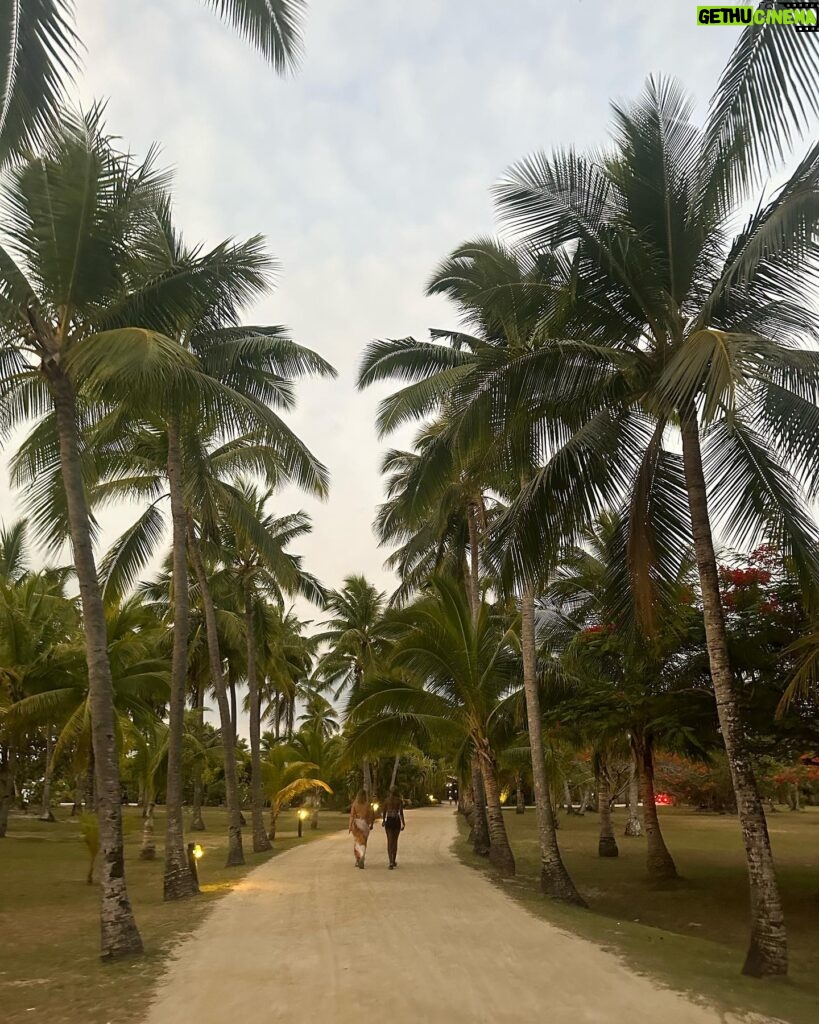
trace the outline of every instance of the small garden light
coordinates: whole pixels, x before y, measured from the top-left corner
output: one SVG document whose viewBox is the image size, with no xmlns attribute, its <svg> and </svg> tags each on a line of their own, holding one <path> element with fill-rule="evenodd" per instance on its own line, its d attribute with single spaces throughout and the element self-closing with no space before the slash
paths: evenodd
<svg viewBox="0 0 819 1024">
<path fill-rule="evenodd" d="M 298 838 L 302 838 L 303 823 L 308 816 L 308 811 L 305 809 L 300 809 L 297 816 L 298 818 L 298 828 L 297 832 Z"/>
<path fill-rule="evenodd" d="M 196 843 L 187 843 L 187 861 L 189 870 L 194 880 L 196 887 L 197 892 L 199 883 L 198 874 L 198 862 L 203 855 L 204 851 L 200 844 Z"/>
</svg>

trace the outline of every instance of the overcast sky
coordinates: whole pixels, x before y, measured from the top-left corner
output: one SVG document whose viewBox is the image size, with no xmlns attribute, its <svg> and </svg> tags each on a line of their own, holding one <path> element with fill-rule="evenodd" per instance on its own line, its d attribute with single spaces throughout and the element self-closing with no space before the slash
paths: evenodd
<svg viewBox="0 0 819 1024">
<path fill-rule="evenodd" d="M 306 508 L 314 518 L 314 534 L 300 545 L 308 568 L 333 587 L 348 573 L 362 572 L 383 587 L 392 585 L 370 527 L 382 492 L 378 471 L 380 452 L 397 441 L 379 442 L 372 427 L 379 393 L 358 394 L 353 383 L 360 350 L 372 338 L 418 336 L 455 320 L 445 301 L 424 299 L 423 285 L 438 260 L 463 239 L 494 230 L 489 189 L 509 164 L 537 148 L 596 145 L 605 141 L 609 99 L 635 96 L 649 72 L 679 75 L 699 100 L 701 112 L 736 36 L 734 29 L 705 29 L 695 25 L 695 5 L 687 0 L 567 0 L 562 4 L 535 0 L 316 0 L 309 5 L 304 66 L 296 76 L 282 80 L 196 0 L 79 0 L 79 31 L 88 51 L 77 91 L 82 102 L 108 99 L 108 127 L 139 153 L 158 141 L 166 163 L 176 169 L 176 214 L 188 241 L 212 242 L 262 232 L 283 268 L 276 293 L 248 312 L 247 323 L 287 323 L 295 339 L 320 351 L 340 372 L 336 382 L 303 382 L 291 424 L 331 469 L 332 497 L 323 505 L 288 491 L 281 495 L 278 511 Z M 122 514 L 105 518 L 104 542 L 127 524 Z M 14 503 L 3 491 L 0 518 L 9 519 Z"/>
</svg>

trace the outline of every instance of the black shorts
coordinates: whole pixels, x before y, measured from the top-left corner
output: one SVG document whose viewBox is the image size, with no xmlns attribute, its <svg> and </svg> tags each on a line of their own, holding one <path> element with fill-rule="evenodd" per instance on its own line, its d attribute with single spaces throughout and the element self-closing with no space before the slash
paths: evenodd
<svg viewBox="0 0 819 1024">
<path fill-rule="evenodd" d="M 400 831 L 401 823 L 399 818 L 386 818 L 385 821 L 385 828 L 390 831 Z"/>
</svg>

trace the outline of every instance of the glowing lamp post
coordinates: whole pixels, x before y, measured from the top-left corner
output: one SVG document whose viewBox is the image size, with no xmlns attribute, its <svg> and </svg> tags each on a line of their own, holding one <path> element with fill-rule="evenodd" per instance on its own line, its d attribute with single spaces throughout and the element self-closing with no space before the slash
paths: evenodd
<svg viewBox="0 0 819 1024">
<path fill-rule="evenodd" d="M 187 843 L 187 858 L 189 869 L 196 883 L 198 889 L 199 880 L 198 877 L 198 862 L 204 854 L 203 848 L 197 843 Z"/>
<path fill-rule="evenodd" d="M 304 809 L 300 809 L 297 816 L 298 818 L 298 828 L 297 832 L 298 838 L 302 838 L 303 823 L 308 816 L 308 811 Z"/>
</svg>

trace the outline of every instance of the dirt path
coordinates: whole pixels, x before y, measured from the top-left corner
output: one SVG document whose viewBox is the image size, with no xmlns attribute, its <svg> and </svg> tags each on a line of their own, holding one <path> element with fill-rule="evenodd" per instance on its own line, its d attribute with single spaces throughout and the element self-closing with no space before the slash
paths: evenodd
<svg viewBox="0 0 819 1024">
<path fill-rule="evenodd" d="M 306 1020 L 319 1024 L 357 1024 L 382 1017 L 386 1024 L 541 1024 L 629 1024 L 638 1019 L 667 1024 L 717 1024 L 720 1018 L 628 971 L 613 957 L 584 940 L 566 935 L 526 912 L 480 874 L 459 864 L 450 850 L 456 827 L 454 815 L 446 808 L 412 811 L 402 838 L 397 871 L 387 870 L 385 839 L 379 827 L 372 833 L 366 871 L 354 870 L 350 838 L 343 833 L 277 857 L 249 875 L 182 947 L 161 985 L 145 1024 L 268 1024 Z"/>
</svg>

